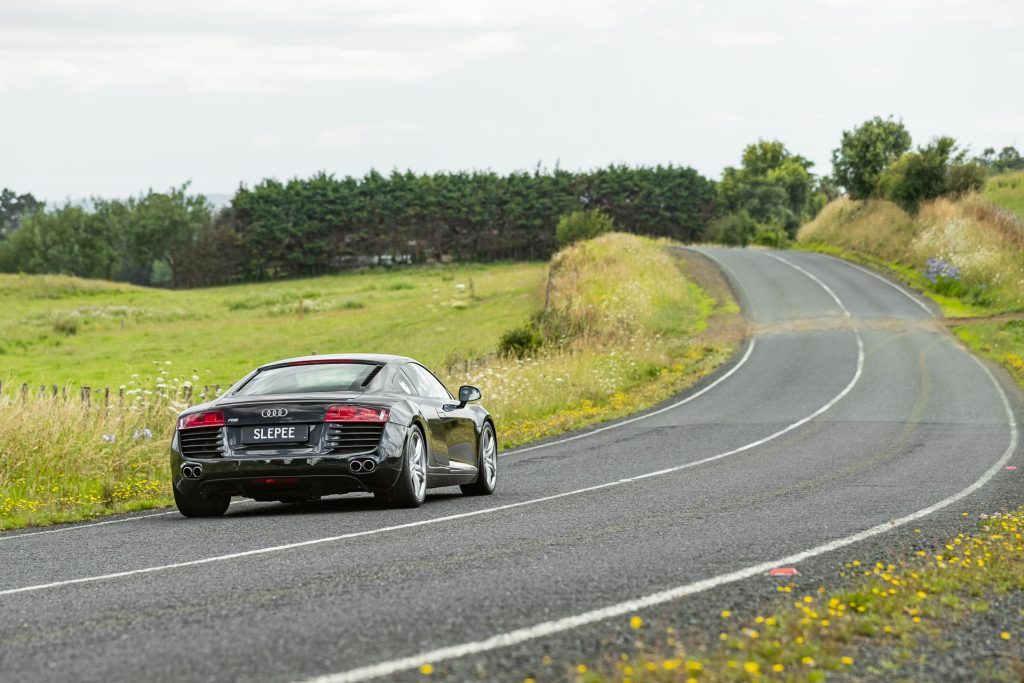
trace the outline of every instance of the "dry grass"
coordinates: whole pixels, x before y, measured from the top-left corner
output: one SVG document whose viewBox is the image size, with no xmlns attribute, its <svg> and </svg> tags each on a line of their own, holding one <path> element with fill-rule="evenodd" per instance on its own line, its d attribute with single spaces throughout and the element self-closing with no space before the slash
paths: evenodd
<svg viewBox="0 0 1024 683">
<path fill-rule="evenodd" d="M 967 304 L 984 306 L 997 310 L 1024 310 L 1024 223 L 1012 214 L 1000 209 L 977 194 L 959 200 L 939 199 L 922 205 L 917 215 L 911 216 L 894 204 L 883 200 L 855 201 L 844 198 L 834 201 L 814 220 L 801 228 L 797 238 L 802 246 L 828 245 L 888 263 L 924 274 L 930 259 L 938 259 L 960 269 L 955 282 L 930 282 L 921 277 L 912 282 L 938 294 L 952 296 Z"/>
</svg>

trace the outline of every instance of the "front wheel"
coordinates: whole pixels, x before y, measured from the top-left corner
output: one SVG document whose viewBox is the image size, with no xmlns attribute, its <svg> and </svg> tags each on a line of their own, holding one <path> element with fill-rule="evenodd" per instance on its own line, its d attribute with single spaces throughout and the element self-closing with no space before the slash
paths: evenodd
<svg viewBox="0 0 1024 683">
<path fill-rule="evenodd" d="M 427 481 L 427 469 L 426 446 L 423 433 L 418 426 L 414 426 L 411 431 L 406 443 L 402 470 L 395 486 L 385 492 L 374 494 L 383 506 L 388 507 L 411 508 L 419 507 L 424 501 Z"/>
<path fill-rule="evenodd" d="M 497 467 L 497 447 L 494 429 L 490 422 L 485 422 L 481 433 L 478 463 L 478 476 L 475 482 L 460 487 L 464 495 L 489 495 L 493 493 L 496 487 Z"/>
<path fill-rule="evenodd" d="M 176 505 L 180 513 L 186 517 L 218 517 L 223 515 L 227 510 L 230 504 L 230 494 L 215 494 L 205 497 L 183 493 L 174 488 L 173 492 Z"/>
</svg>

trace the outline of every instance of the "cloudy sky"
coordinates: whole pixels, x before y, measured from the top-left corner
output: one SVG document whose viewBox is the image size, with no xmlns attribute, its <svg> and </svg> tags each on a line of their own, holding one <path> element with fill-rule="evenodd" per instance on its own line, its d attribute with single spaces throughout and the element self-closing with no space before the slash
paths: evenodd
<svg viewBox="0 0 1024 683">
<path fill-rule="evenodd" d="M 938 134 L 951 134 L 976 150 L 1024 142 L 1024 1 L 1015 0 L 168 0 L 0 0 L 0 185 L 52 200 L 90 195 L 121 196 L 189 181 L 200 192 L 230 193 L 240 184 L 326 172 L 360 175 L 371 168 L 425 171 L 482 168 L 504 171 L 556 165 L 576 170 L 614 163 L 690 165 L 716 178 L 724 165 L 736 164 L 743 146 L 759 138 L 778 138 L 825 170 L 842 130 L 876 114 L 902 116 L 918 143 Z"/>
</svg>

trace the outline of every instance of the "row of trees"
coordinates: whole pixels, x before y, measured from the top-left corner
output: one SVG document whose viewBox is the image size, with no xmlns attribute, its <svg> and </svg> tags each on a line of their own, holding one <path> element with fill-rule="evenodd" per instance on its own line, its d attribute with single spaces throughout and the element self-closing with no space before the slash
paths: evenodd
<svg viewBox="0 0 1024 683">
<path fill-rule="evenodd" d="M 0 272 L 59 273 L 136 283 L 176 286 L 187 283 L 186 272 L 199 236 L 213 225 L 213 210 L 204 196 L 187 194 L 187 185 L 164 193 L 151 193 L 125 201 L 94 199 L 90 208 L 70 204 L 50 211 L 43 210 L 35 199 L 21 203 L 32 210 L 7 214 L 7 223 L 16 227 L 6 233 L 0 245 Z"/>
<path fill-rule="evenodd" d="M 33 210 L 19 215 L 20 226 L 0 242 L 0 270 L 10 272 L 61 273 L 178 287 L 318 274 L 374 263 L 547 258 L 555 248 L 555 227 L 560 217 L 575 210 L 601 210 L 613 219 L 619 229 L 689 241 L 699 240 L 716 214 L 715 184 L 692 169 L 673 166 L 639 167 L 614 166 L 578 174 L 562 170 L 502 175 L 491 172 L 420 174 L 394 172 L 386 176 L 373 171 L 361 179 L 319 174 L 308 179 L 270 180 L 236 191 L 231 206 L 216 214 L 202 196 L 188 194 L 186 186 L 163 193 L 152 192 L 126 201 L 93 200 L 92 208 L 70 205 L 50 211 Z"/>
<path fill-rule="evenodd" d="M 1015 148 L 987 149 L 973 160 L 948 136 L 911 150 L 912 138 L 901 121 L 876 117 L 845 133 L 833 155 L 833 177 L 815 177 L 812 163 L 777 140 L 762 140 L 745 148 L 738 167 L 727 167 L 716 184 L 690 168 L 671 166 L 641 167 L 616 166 L 584 172 L 538 170 L 501 175 L 488 171 L 428 174 L 371 172 L 362 178 L 318 174 L 308 179 L 270 180 L 238 189 L 229 207 L 216 212 L 202 195 L 189 194 L 187 185 L 163 193 L 151 192 L 125 201 L 93 199 L 89 207 L 68 205 L 48 211 L 29 194 L 0 193 L 0 272 L 67 273 L 151 285 L 185 287 L 326 273 L 360 265 L 457 260 L 544 259 L 561 243 L 610 228 L 690 242 L 704 240 L 736 244 L 782 245 L 842 189 L 852 198 L 887 197 L 913 211 L 922 200 L 979 188 L 987 174 L 1024 169 L 1024 160 Z"/>
</svg>

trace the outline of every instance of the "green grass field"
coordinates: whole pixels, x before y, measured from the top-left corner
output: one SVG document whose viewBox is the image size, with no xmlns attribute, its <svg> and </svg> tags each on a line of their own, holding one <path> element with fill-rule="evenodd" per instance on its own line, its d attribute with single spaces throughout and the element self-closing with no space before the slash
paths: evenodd
<svg viewBox="0 0 1024 683">
<path fill-rule="evenodd" d="M 6 379 L 0 402 L 0 529 L 48 523 L 171 504 L 166 457 L 175 415 L 188 404 L 181 387 L 195 384 L 194 403 L 205 385 L 226 386 L 256 365 L 279 358 L 312 353 L 368 351 L 409 355 L 434 368 L 451 389 L 468 382 L 483 389 L 483 404 L 494 414 L 501 446 L 512 446 L 642 410 L 693 384 L 731 356 L 736 336 L 709 335 L 708 324 L 737 315 L 737 306 L 722 293 L 717 301 L 686 276 L 681 263 L 659 242 L 629 235 L 611 234 L 561 251 L 552 261 L 551 314 L 572 331 L 521 358 L 497 355 L 502 333 L 525 325 L 543 306 L 548 264 L 506 264 L 375 271 L 297 281 L 185 291 L 162 291 L 54 276 L 0 276 L 0 304 L 6 312 L 0 325 L 0 376 Z M 38 386 L 69 383 L 69 400 L 38 393 Z M 93 387 L 91 405 L 78 401 L 78 386 Z M 109 406 L 96 391 L 105 385 L 113 388 Z M 123 385 L 125 403 L 117 397 Z"/>
<path fill-rule="evenodd" d="M 117 387 L 156 376 L 156 368 L 169 368 L 171 379 L 227 385 L 255 366 L 275 359 L 312 353 L 372 351 L 413 355 L 432 367 L 493 352 L 503 331 L 525 321 L 539 305 L 546 264 L 530 263 L 374 271 L 291 281 L 182 291 L 157 290 L 67 277 L 0 275 L 0 379 L 31 384 L 65 384 Z"/>
<path fill-rule="evenodd" d="M 1024 171 L 999 175 L 988 179 L 981 192 L 982 197 L 1004 210 L 1012 212 L 1024 221 Z"/>
</svg>

